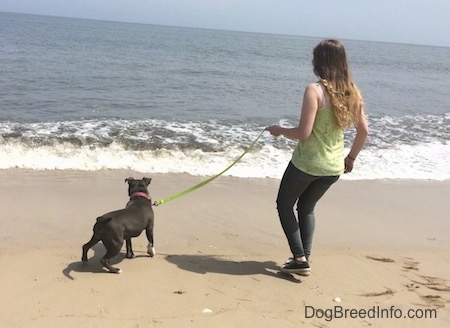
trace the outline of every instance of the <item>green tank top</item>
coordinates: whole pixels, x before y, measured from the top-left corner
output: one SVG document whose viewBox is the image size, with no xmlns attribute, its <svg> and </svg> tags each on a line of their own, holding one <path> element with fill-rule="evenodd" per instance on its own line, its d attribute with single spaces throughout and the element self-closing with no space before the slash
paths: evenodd
<svg viewBox="0 0 450 328">
<path fill-rule="evenodd" d="M 342 130 L 337 127 L 331 105 L 328 106 L 320 108 L 317 112 L 311 135 L 308 139 L 298 142 L 291 159 L 293 165 L 302 171 L 310 175 L 317 176 L 336 176 L 344 173 L 344 161 L 343 157 L 344 145 L 344 134 Z"/>
</svg>

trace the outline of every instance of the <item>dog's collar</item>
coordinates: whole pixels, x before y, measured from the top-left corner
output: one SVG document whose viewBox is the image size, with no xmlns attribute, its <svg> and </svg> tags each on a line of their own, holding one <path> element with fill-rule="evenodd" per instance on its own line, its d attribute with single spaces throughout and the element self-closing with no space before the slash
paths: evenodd
<svg viewBox="0 0 450 328">
<path fill-rule="evenodd" d="M 135 192 L 131 194 L 130 198 L 141 197 L 148 199 L 151 203 L 152 199 L 151 196 L 150 196 L 143 192 Z"/>
</svg>

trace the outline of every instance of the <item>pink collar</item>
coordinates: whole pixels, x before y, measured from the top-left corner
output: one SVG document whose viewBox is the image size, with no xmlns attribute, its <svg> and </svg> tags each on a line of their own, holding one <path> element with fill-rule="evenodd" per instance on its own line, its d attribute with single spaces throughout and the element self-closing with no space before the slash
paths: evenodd
<svg viewBox="0 0 450 328">
<path fill-rule="evenodd" d="M 133 192 L 135 193 L 131 194 L 130 198 L 139 197 L 143 197 L 151 201 L 152 201 L 152 200 L 151 196 L 150 196 L 143 192 Z"/>
</svg>

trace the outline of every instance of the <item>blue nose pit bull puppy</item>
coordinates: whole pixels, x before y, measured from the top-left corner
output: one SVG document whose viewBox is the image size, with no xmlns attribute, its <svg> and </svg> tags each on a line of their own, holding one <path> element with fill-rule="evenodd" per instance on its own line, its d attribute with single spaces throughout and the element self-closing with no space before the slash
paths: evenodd
<svg viewBox="0 0 450 328">
<path fill-rule="evenodd" d="M 83 245 L 82 250 L 82 260 L 85 264 L 88 260 L 87 251 L 101 240 L 107 252 L 100 261 L 103 266 L 113 273 L 121 273 L 120 269 L 112 266 L 109 261 L 120 252 L 125 239 L 126 243 L 126 258 L 133 258 L 134 254 L 132 248 L 131 238 L 139 236 L 145 229 L 148 242 L 147 252 L 151 258 L 155 255 L 153 236 L 154 216 L 151 199 L 147 188 L 151 181 L 151 178 L 144 178 L 140 180 L 136 180 L 130 177 L 124 180 L 128 183 L 128 194 L 130 198 L 124 209 L 113 211 L 98 217 L 93 229 L 94 233 L 90 241 Z"/>
</svg>

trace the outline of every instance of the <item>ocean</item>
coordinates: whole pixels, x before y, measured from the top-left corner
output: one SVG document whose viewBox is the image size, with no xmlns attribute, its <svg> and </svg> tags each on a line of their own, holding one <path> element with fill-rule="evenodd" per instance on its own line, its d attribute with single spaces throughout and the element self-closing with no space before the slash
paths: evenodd
<svg viewBox="0 0 450 328">
<path fill-rule="evenodd" d="M 321 39 L 307 37 L 222 31 L 5 13 L 0 13 L 0 169 L 21 168 L 31 170 L 85 170 L 89 171 L 117 169 L 141 172 L 150 176 L 154 173 L 185 173 L 205 177 L 217 174 L 237 159 L 267 126 L 275 123 L 294 127 L 298 122 L 304 87 L 317 80 L 312 71 L 312 49 Z M 370 133 L 366 146 L 358 158 L 353 173 L 344 175 L 342 179 L 400 179 L 443 180 L 450 179 L 450 103 L 448 96 L 450 88 L 450 48 L 347 40 L 343 39 L 353 76 L 364 96 L 370 128 Z M 296 143 L 284 138 L 274 138 L 266 131 L 250 151 L 225 174 L 238 177 L 281 178 Z M 351 128 L 346 134 L 346 149 L 354 132 Z"/>
</svg>

